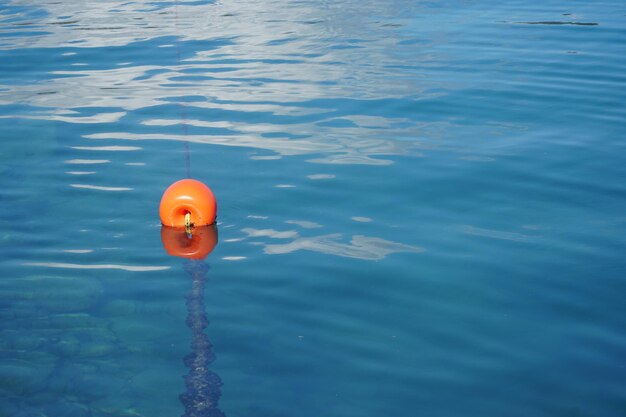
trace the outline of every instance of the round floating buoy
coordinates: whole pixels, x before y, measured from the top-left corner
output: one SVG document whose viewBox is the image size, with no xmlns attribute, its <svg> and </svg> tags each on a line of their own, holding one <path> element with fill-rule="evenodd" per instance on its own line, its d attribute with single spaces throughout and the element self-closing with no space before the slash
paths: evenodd
<svg viewBox="0 0 626 417">
<path fill-rule="evenodd" d="M 192 227 L 197 227 L 215 224 L 217 206 L 215 196 L 209 187 L 199 181 L 191 179 L 183 179 L 172 184 L 164 193 L 161 200 L 159 209 L 161 222 L 164 226 L 177 227 L 184 227 L 188 230 Z"/>
<path fill-rule="evenodd" d="M 192 235 L 187 234 L 185 230 L 178 228 L 163 226 L 161 230 L 161 237 L 163 246 L 165 250 L 169 255 L 195 260 L 201 260 L 207 257 L 214 249 L 218 241 L 218 235 L 216 225 L 199 227 L 195 228 Z"/>
</svg>

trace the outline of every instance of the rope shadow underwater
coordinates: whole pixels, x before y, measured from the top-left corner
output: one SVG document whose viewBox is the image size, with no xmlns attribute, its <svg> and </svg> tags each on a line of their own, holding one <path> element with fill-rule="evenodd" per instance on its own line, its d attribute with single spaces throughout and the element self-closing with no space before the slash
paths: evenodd
<svg viewBox="0 0 626 417">
<path fill-rule="evenodd" d="M 222 382 L 220 377 L 208 367 L 215 361 L 215 355 L 212 350 L 212 345 L 204 331 L 209 323 L 206 313 L 204 301 L 204 291 L 208 273 L 210 267 L 204 260 L 214 249 L 218 241 L 217 227 L 213 225 L 194 228 L 192 234 L 181 228 L 162 226 L 161 237 L 164 248 L 169 255 L 187 259 L 183 267 L 192 279 L 192 289 L 186 297 L 187 315 L 186 323 L 192 333 L 191 352 L 183 358 L 184 364 L 189 370 L 184 379 L 186 390 L 179 397 L 185 411 L 182 417 L 225 417 L 224 413 L 217 407 L 221 393 Z"/>
</svg>

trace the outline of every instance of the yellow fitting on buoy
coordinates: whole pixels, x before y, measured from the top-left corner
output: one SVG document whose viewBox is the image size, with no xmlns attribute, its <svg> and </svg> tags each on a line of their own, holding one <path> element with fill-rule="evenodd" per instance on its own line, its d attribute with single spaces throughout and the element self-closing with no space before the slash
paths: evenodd
<svg viewBox="0 0 626 417">
<path fill-rule="evenodd" d="M 185 223 L 185 230 L 188 235 L 191 235 L 191 226 L 192 228 L 191 220 L 191 216 L 189 212 L 188 211 L 185 215 L 184 221 Z"/>
</svg>

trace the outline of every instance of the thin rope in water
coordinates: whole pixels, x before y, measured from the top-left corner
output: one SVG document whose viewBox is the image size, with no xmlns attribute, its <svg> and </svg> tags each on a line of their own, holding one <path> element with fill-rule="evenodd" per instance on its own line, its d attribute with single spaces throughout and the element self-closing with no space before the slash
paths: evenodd
<svg viewBox="0 0 626 417">
<path fill-rule="evenodd" d="M 178 31 L 179 24 L 179 16 L 178 9 L 179 1 L 177 0 L 175 2 L 175 29 L 178 34 L 176 42 L 177 60 L 177 68 L 180 68 L 181 54 L 180 41 L 180 35 Z M 178 101 L 178 106 L 180 107 L 181 115 L 181 122 L 183 129 L 184 136 L 187 138 L 188 132 L 187 118 L 186 107 L 183 101 Z M 183 144 L 185 161 L 186 170 L 186 174 L 187 178 L 191 178 L 190 171 L 190 154 L 189 143 L 186 139 Z"/>
<path fill-rule="evenodd" d="M 204 331 L 209 323 L 206 313 L 204 302 L 204 288 L 209 268 L 205 262 L 199 261 L 190 261 L 185 264 L 185 269 L 192 278 L 192 288 L 186 303 L 188 314 L 186 322 L 192 333 L 192 350 L 184 359 L 184 363 L 189 371 L 184 377 L 186 391 L 178 397 L 185 408 L 185 412 L 182 417 L 225 417 L 224 413 L 219 409 L 218 404 L 221 394 L 222 379 L 208 367 L 215 359 L 215 355 L 212 350 L 212 345 Z"/>
<path fill-rule="evenodd" d="M 192 332 L 192 352 L 184 358 L 185 365 L 189 368 L 189 372 L 184 377 L 186 391 L 178 397 L 186 410 L 182 417 L 226 417 L 218 407 L 222 383 L 221 378 L 208 368 L 215 359 L 215 355 L 212 351 L 212 345 L 204 331 L 209 322 L 205 311 L 204 300 L 204 286 L 209 267 L 206 263 L 199 261 L 191 261 L 185 265 L 185 269 L 190 275 L 192 279 L 192 289 L 186 301 L 188 314 L 186 323 Z M 186 107 L 183 101 L 178 101 L 181 111 L 181 121 L 185 138 L 188 134 Z M 184 140 L 184 151 L 187 177 L 190 178 L 190 159 L 189 142 Z M 186 232 L 190 237 L 192 228 L 190 213 L 185 214 L 185 226 Z M 178 36 L 176 44 L 177 52 L 177 68 L 180 68 L 180 36 Z M 175 25 L 178 32 L 178 0 L 175 0 Z"/>
</svg>

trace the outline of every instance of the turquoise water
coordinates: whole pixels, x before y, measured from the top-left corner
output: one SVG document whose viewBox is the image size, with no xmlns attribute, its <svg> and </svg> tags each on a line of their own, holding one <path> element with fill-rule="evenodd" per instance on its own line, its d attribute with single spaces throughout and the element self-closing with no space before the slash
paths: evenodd
<svg viewBox="0 0 626 417">
<path fill-rule="evenodd" d="M 620 1 L 473 2 L 459 1 L 214 1 L 124 2 L 112 0 L 77 2 L 0 1 L 0 416 L 22 417 L 223 416 L 514 416 L 620 417 L 626 415 L 626 153 L 626 6 Z M 211 186 L 218 198 L 219 244 L 205 262 L 169 257 L 162 247 L 157 203 L 166 187 L 188 173 Z"/>
</svg>

